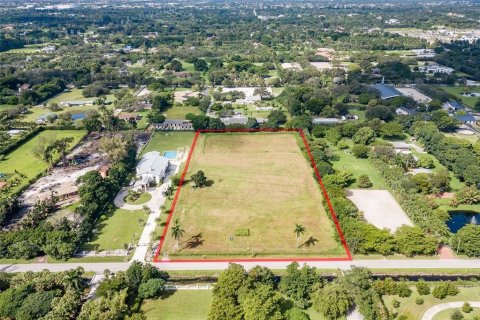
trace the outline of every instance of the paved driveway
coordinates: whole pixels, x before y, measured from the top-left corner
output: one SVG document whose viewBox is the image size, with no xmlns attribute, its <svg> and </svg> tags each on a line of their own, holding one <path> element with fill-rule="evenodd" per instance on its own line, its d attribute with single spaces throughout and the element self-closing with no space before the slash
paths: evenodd
<svg viewBox="0 0 480 320">
<path fill-rule="evenodd" d="M 421 319 L 422 320 L 432 320 L 435 315 L 440 312 L 447 309 L 461 308 L 463 306 L 464 302 L 448 302 L 450 303 L 445 303 L 436 305 L 428 309 L 424 314 Z M 480 308 L 480 302 L 472 301 L 468 301 L 471 306 L 474 307 Z"/>
</svg>

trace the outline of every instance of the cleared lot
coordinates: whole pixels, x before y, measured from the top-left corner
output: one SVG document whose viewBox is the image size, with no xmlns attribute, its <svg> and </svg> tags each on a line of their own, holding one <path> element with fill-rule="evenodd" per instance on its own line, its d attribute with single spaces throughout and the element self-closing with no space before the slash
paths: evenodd
<svg viewBox="0 0 480 320">
<path fill-rule="evenodd" d="M 305 254 L 317 256 L 337 254 L 344 255 L 344 250 L 335 240 L 335 231 L 322 203 L 322 194 L 312 175 L 312 170 L 301 152 L 294 133 L 275 133 L 273 134 L 202 134 L 198 139 L 186 177 L 189 179 L 191 175 L 199 170 L 204 171 L 207 178 L 213 181 L 213 185 L 199 189 L 192 187 L 191 182 L 183 185 L 178 202 L 173 214 L 173 219 L 178 218 L 185 232 L 179 244 L 179 250 L 175 252 L 173 238 L 169 229 L 160 256 L 167 253 L 171 256 L 205 255 L 224 256 L 295 256 Z M 294 231 L 296 223 L 303 225 L 305 229 L 298 249 Z"/>
<path fill-rule="evenodd" d="M 359 210 L 363 212 L 364 217 L 368 222 L 381 229 L 386 228 L 393 232 L 395 232 L 400 226 L 405 225 L 413 226 L 413 224 L 392 195 L 386 190 L 349 190 L 348 198 L 357 206 Z"/>
</svg>

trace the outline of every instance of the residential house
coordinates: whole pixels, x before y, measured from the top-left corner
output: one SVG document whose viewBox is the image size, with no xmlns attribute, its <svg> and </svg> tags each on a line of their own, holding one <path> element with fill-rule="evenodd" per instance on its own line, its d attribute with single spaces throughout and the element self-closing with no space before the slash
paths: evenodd
<svg viewBox="0 0 480 320">
<path fill-rule="evenodd" d="M 169 165 L 169 159 L 160 155 L 160 153 L 156 151 L 152 151 L 147 153 L 142 157 L 137 165 L 136 170 L 136 176 L 138 180 L 138 184 L 146 188 L 149 185 L 153 183 L 159 185 L 163 180 L 166 176 L 168 171 Z"/>
<path fill-rule="evenodd" d="M 468 113 L 464 115 L 456 115 L 455 118 L 458 121 L 464 124 L 472 124 L 470 125 L 476 124 L 477 120 L 472 114 Z"/>
<path fill-rule="evenodd" d="M 193 126 L 191 122 L 192 121 L 180 119 L 167 119 L 162 123 L 155 123 L 151 125 L 157 130 L 166 131 L 193 131 Z"/>
</svg>

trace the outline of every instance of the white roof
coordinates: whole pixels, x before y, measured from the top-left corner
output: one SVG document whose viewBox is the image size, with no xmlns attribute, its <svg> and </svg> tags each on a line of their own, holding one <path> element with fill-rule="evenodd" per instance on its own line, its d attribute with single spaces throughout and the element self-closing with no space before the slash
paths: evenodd
<svg viewBox="0 0 480 320">
<path fill-rule="evenodd" d="M 137 174 L 140 175 L 148 173 L 159 174 L 165 171 L 169 164 L 169 160 L 166 158 L 160 155 L 160 153 L 156 151 L 152 151 L 145 154 L 141 159 L 137 165 Z"/>
</svg>

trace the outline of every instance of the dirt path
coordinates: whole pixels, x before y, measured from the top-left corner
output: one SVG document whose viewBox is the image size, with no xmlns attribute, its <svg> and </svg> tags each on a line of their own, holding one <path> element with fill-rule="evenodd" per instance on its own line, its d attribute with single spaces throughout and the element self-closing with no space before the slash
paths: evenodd
<svg viewBox="0 0 480 320">
<path fill-rule="evenodd" d="M 448 302 L 450 303 L 445 303 L 436 305 L 428 309 L 424 314 L 421 319 L 422 320 L 432 320 L 436 314 L 442 311 L 447 309 L 460 308 L 463 306 L 464 302 Z M 473 307 L 475 307 L 480 308 L 480 302 L 472 301 L 468 301 L 469 304 Z"/>
</svg>

